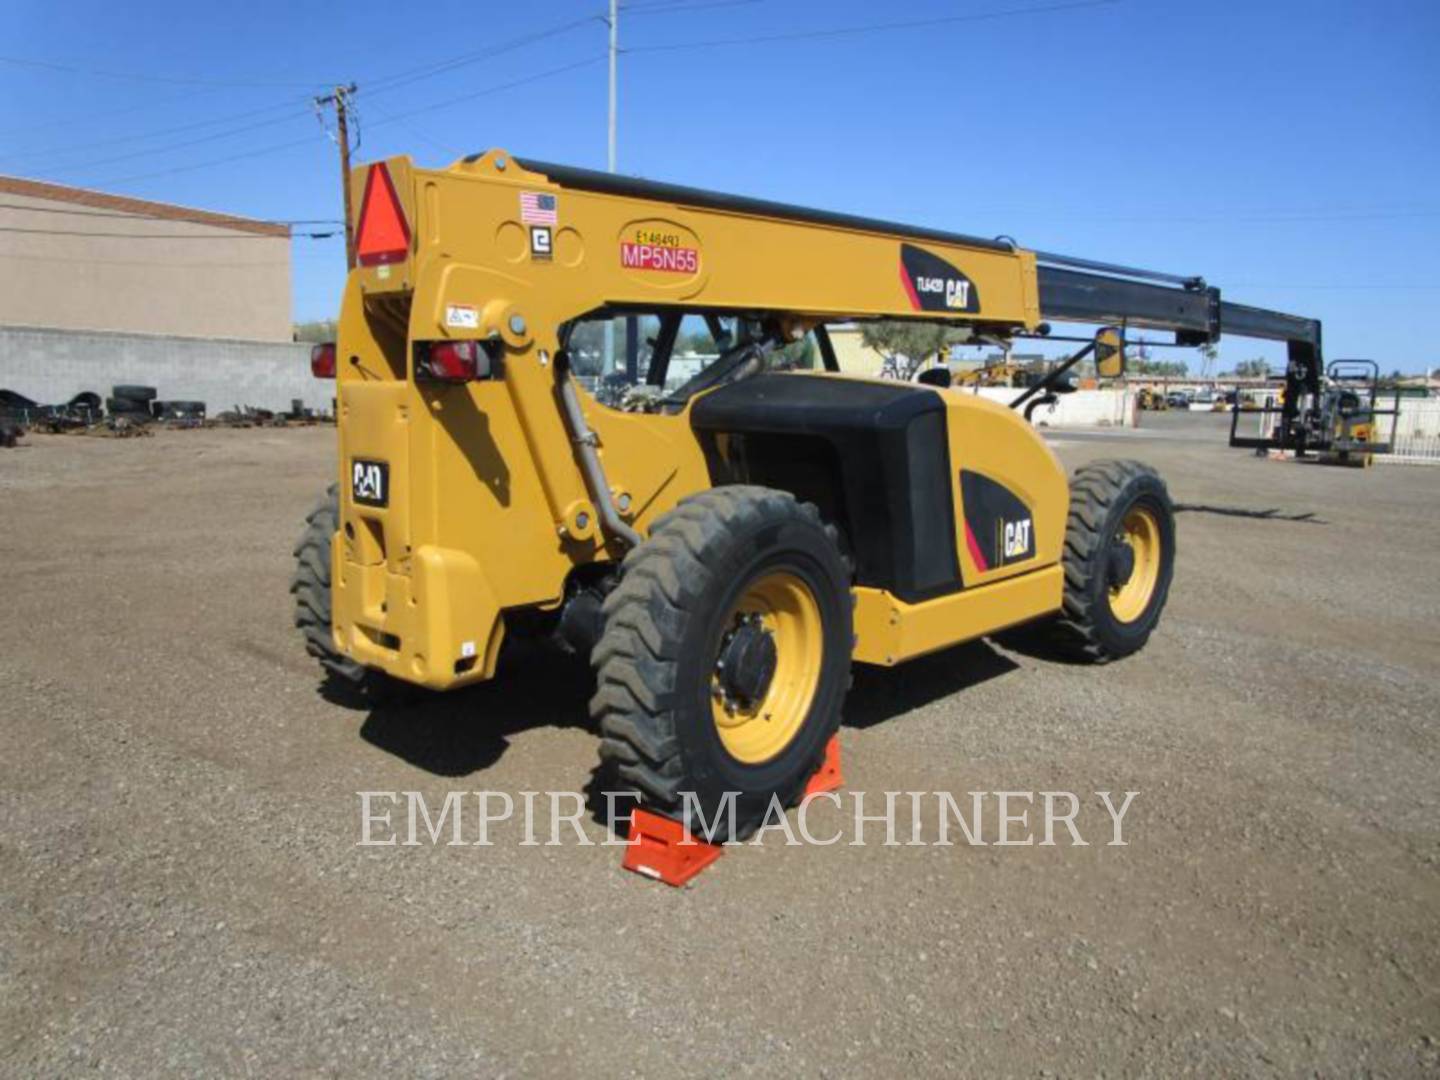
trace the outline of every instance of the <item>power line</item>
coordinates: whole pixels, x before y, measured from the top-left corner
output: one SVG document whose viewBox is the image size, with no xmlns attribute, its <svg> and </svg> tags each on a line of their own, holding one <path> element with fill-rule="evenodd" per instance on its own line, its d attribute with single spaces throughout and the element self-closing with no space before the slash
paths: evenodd
<svg viewBox="0 0 1440 1080">
<path fill-rule="evenodd" d="M 52 207 L 0 202 L 0 210 L 24 211 L 48 214 L 60 214 L 87 217 L 176 221 L 184 221 L 210 225 L 217 224 L 213 219 L 201 216 L 185 217 L 172 213 L 162 214 L 147 214 L 142 212 L 89 210 L 76 209 L 65 207 Z M 258 224 L 283 225 L 312 225 L 341 224 L 340 219 L 246 219 Z"/>
<path fill-rule="evenodd" d="M 501 44 L 378 78 L 367 83 L 365 96 L 383 93 L 554 37 L 596 21 L 597 16 L 586 16 L 515 38 Z M 101 141 L 57 146 L 18 155 L 19 160 L 24 161 L 34 157 L 70 153 L 77 150 L 166 136 L 270 114 L 280 110 L 295 111 L 295 102 L 289 101 L 261 108 L 131 136 L 114 137 Z M 293 117 L 288 115 L 185 142 L 139 150 L 105 159 L 53 168 L 49 172 L 72 173 L 98 166 L 200 144 L 289 120 Z M 15 161 L 15 155 L 3 160 Z"/>
<path fill-rule="evenodd" d="M 299 82 L 277 81 L 200 79 L 135 72 L 122 72 L 38 59 L 0 55 L 0 63 L 106 78 L 161 83 L 174 85 L 220 87 L 270 88 L 283 87 L 312 89 L 318 85 L 322 85 L 322 81 Z"/>
<path fill-rule="evenodd" d="M 100 180 L 95 183 L 107 185 L 123 184 L 202 169 L 281 151 L 297 147 L 314 145 L 314 135 L 303 138 L 260 147 L 221 157 L 187 165 L 176 166 L 136 175 Z"/>
<path fill-rule="evenodd" d="M 90 267 L 99 265 L 110 266 L 142 266 L 152 269 L 180 270 L 192 268 L 235 269 L 275 269 L 274 259 L 253 260 L 226 259 L 222 261 L 198 261 L 174 259 L 167 255 L 164 264 L 158 264 L 152 260 L 105 259 L 92 257 L 74 258 L 59 256 L 35 255 L 0 251 L 0 259 L 26 263 L 39 262 L 66 264 Z M 310 248 L 292 249 L 291 258 L 297 258 L 305 254 L 321 254 Z"/>
<path fill-rule="evenodd" d="M 121 144 L 178 134 L 274 113 L 280 110 L 295 111 L 300 104 L 300 99 L 292 99 L 281 103 L 218 117 L 213 117 L 180 125 L 129 135 L 115 136 L 105 139 L 54 146 L 43 149 L 22 152 L 2 159 L 8 162 L 18 158 L 23 161 L 36 157 L 46 157 L 105 146 Z M 190 98 L 195 95 L 183 95 Z"/>
<path fill-rule="evenodd" d="M 95 112 L 88 112 L 67 117 L 0 129 L 0 135 L 10 135 L 34 131 L 49 131 L 58 126 L 147 111 L 158 106 L 184 100 L 188 101 L 207 93 L 220 93 L 219 89 L 198 91 L 190 90 L 114 109 Z"/>
<path fill-rule="evenodd" d="M 676 2 L 651 5 L 620 4 L 620 10 L 628 16 L 639 15 L 679 13 L 717 8 L 751 5 L 763 2 L 763 0 L 688 0 L 681 2 Z"/>
<path fill-rule="evenodd" d="M 1022 8 L 1005 9 L 989 12 L 814 30 L 632 47 L 624 51 L 628 53 L 666 52 L 705 48 L 736 46 L 830 38 L 889 31 L 915 29 L 1036 14 L 1045 14 L 1115 5 L 1122 0 L 1072 0 L 1068 2 Z"/>
<path fill-rule="evenodd" d="M 375 123 L 397 123 L 416 138 L 447 154 L 458 154 L 465 152 L 452 145 L 444 143 L 422 129 L 410 122 L 409 118 L 390 114 L 376 107 L 371 103 L 367 103 L 367 112 L 379 118 Z"/>
<path fill-rule="evenodd" d="M 627 15 L 642 15 L 654 13 L 658 14 L 686 10 L 759 3 L 763 0 L 630 0 L 620 5 L 620 10 Z"/>
<path fill-rule="evenodd" d="M 512 39 L 484 49 L 458 55 L 445 60 L 370 80 L 365 83 L 366 95 L 388 92 L 396 88 L 509 52 L 568 32 L 596 21 L 598 17 L 592 15 L 570 21 Z"/>
<path fill-rule="evenodd" d="M 373 123 L 371 127 L 404 120 L 412 116 L 457 104 L 559 75 L 604 60 L 602 55 L 534 74 L 386 117 Z M 309 137 L 270 145 L 201 162 L 158 170 L 147 173 L 98 181 L 107 185 L 130 183 L 198 170 L 282 151 L 304 145 L 313 145 L 313 137 Z"/>
<path fill-rule="evenodd" d="M 273 240 L 287 238 L 276 235 L 237 232 L 223 236 L 207 234 L 178 233 L 174 234 L 146 233 L 105 232 L 0 226 L 0 233 L 116 239 L 204 240 L 209 241 L 250 240 Z M 328 231 L 292 232 L 288 238 L 293 239 L 303 238 L 318 239 L 339 235 L 338 229 Z M 226 226 L 213 225 L 218 229 Z"/>
<path fill-rule="evenodd" d="M 904 30 L 1112 5 L 1121 0 L 1071 0 L 1061 3 L 980 13 L 735 38 L 715 39 L 636 47 L 624 51 L 633 53 L 660 52 L 761 43 L 821 39 L 894 30 Z M 384 92 L 559 35 L 592 22 L 596 17 L 591 15 L 516 38 L 495 47 L 461 55 L 433 64 L 383 77 L 367 85 L 363 97 Z M 383 117 L 378 124 L 395 122 L 558 75 L 605 60 L 597 56 Z M 198 170 L 278 152 L 310 143 L 308 138 L 271 144 L 200 162 L 102 181 L 108 184 L 129 183 Z M 65 172 L 195 145 L 292 119 L 287 116 L 184 142 L 123 155 L 82 166 L 66 166 Z M 693 4 L 653 4 L 636 7 L 635 14 L 719 6 L 739 0 L 702 0 Z M 261 109 L 229 118 L 237 119 L 263 114 Z M 206 121 L 185 127 L 190 130 L 213 122 Z M 289 105 L 275 105 L 262 111 L 269 112 Z"/>
<path fill-rule="evenodd" d="M 289 114 L 235 127 L 195 138 L 88 161 L 76 164 L 69 164 L 46 170 L 51 174 L 69 174 L 154 154 L 160 154 L 220 140 L 263 128 L 311 116 L 309 110 L 296 110 Z"/>
<path fill-rule="evenodd" d="M 459 104 L 481 97 L 563 74 L 603 61 L 607 58 L 602 54 L 544 71 L 436 102 L 398 113 L 389 115 L 370 125 L 373 127 L 388 123 L 399 122 L 414 116 Z"/>
</svg>

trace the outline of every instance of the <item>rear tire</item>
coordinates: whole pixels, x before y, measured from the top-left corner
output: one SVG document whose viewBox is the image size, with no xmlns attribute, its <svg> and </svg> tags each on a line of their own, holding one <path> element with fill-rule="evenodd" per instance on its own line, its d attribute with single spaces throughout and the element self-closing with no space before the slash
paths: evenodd
<svg viewBox="0 0 1440 1080">
<path fill-rule="evenodd" d="M 397 700 L 418 692 L 418 688 L 358 663 L 335 650 L 332 625 L 331 578 L 331 554 L 333 539 L 339 527 L 339 506 L 338 485 L 332 485 L 306 519 L 306 526 L 293 552 L 297 563 L 289 590 L 295 599 L 295 624 L 304 638 L 307 653 L 316 658 L 328 678 L 344 693 L 352 694 L 374 703 Z"/>
<path fill-rule="evenodd" d="M 1172 578 L 1176 546 L 1174 512 L 1165 483 L 1152 467 L 1136 461 L 1100 461 L 1081 467 L 1071 481 L 1071 499 L 1063 557 L 1064 593 L 1062 614 L 1055 624 L 1058 645 L 1073 658 L 1101 664 L 1132 654 L 1144 646 L 1163 612 Z"/>
<path fill-rule="evenodd" d="M 591 655 L 598 686 L 590 710 L 602 733 L 600 755 L 653 811 L 680 818 L 689 791 L 717 841 L 746 836 L 762 823 L 774 797 L 785 807 L 796 802 L 839 724 L 841 707 L 848 686 L 853 627 L 849 577 L 835 534 L 812 505 L 799 503 L 788 493 L 752 486 L 728 486 L 695 495 L 658 520 L 648 539 L 625 558 L 620 585 L 605 599 L 605 633 Z M 725 814 L 727 792 L 735 792 L 733 818 Z"/>
</svg>

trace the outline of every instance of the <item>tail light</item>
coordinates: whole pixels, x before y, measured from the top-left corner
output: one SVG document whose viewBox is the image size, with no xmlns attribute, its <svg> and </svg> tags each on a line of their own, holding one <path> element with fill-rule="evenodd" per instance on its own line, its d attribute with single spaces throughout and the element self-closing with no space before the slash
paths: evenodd
<svg viewBox="0 0 1440 1080">
<path fill-rule="evenodd" d="M 334 342 L 313 345 L 310 360 L 312 375 L 316 378 L 331 379 L 336 377 L 336 346 Z"/>
<path fill-rule="evenodd" d="M 438 381 L 457 383 L 490 377 L 491 371 L 490 359 L 481 342 L 470 340 L 433 342 L 418 348 L 416 354 L 416 373 L 418 377 Z"/>
</svg>

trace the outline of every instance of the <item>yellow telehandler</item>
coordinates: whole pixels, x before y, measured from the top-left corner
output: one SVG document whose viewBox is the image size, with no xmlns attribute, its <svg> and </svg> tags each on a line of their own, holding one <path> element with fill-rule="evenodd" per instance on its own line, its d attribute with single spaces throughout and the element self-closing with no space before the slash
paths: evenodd
<svg viewBox="0 0 1440 1080">
<path fill-rule="evenodd" d="M 887 666 L 1032 620 L 1050 620 L 1059 640 L 1081 657 L 1107 662 L 1142 648 L 1165 606 L 1175 558 L 1175 527 L 1167 487 L 1151 467 L 1129 460 L 1092 463 L 1070 477 L 1018 410 L 1090 354 L 1105 377 L 1123 370 L 1123 325 L 1173 330 L 1181 343 L 1213 342 L 1232 318 L 1241 331 L 1318 349 L 1318 324 L 1226 303 L 1202 281 L 1045 254 L 990 240 L 531 161 L 495 149 L 431 171 L 396 156 L 353 172 L 355 266 L 346 283 L 336 345 L 316 348 L 314 373 L 337 378 L 339 481 L 313 512 L 296 551 L 296 622 L 328 675 L 376 696 L 405 683 L 442 691 L 493 677 L 506 638 L 543 635 L 592 658 L 601 756 L 654 812 L 676 814 L 687 791 L 708 816 L 733 791 L 737 834 L 756 827 L 772 798 L 796 799 L 839 725 L 852 662 Z M 1105 327 L 1066 362 L 1007 406 L 939 386 L 849 377 L 838 371 L 826 325 L 872 319 L 934 320 L 995 340 L 1048 334 L 1050 318 Z"/>
</svg>

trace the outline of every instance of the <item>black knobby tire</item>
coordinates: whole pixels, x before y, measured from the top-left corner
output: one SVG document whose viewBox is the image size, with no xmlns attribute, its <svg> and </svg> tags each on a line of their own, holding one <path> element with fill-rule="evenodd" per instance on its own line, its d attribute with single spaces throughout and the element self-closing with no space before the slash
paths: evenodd
<svg viewBox="0 0 1440 1080">
<path fill-rule="evenodd" d="M 763 821 L 774 795 L 783 807 L 793 804 L 822 760 L 826 744 L 838 728 L 843 700 L 848 688 L 853 625 L 849 575 L 834 528 L 824 523 L 814 505 L 799 503 L 788 493 L 752 486 L 726 486 L 691 497 L 657 521 L 648 539 L 625 557 L 620 583 L 604 602 L 605 631 L 591 656 L 598 686 L 589 708 L 601 731 L 600 756 L 649 808 L 676 818 L 684 813 L 684 792 L 691 792 L 708 826 L 720 822 L 717 840 L 746 836 Z M 821 646 L 818 677 L 807 711 L 787 743 L 767 761 L 743 762 L 728 751 L 712 714 L 712 678 L 728 615 L 751 584 L 778 573 L 799 580 L 814 600 Z M 733 823 L 720 812 L 730 791 L 735 792 Z"/>
<path fill-rule="evenodd" d="M 1070 484 L 1070 505 L 1063 558 L 1064 588 L 1062 615 L 1055 622 L 1057 643 L 1073 658 L 1101 664 L 1134 653 L 1145 645 L 1165 606 L 1172 577 L 1176 547 L 1174 512 L 1166 485 L 1154 469 L 1138 461 L 1098 461 L 1078 468 Z M 1112 547 L 1119 543 L 1127 518 L 1134 514 L 1147 514 L 1155 525 L 1159 551 L 1155 579 L 1142 610 L 1126 621 L 1117 617 L 1113 604 L 1109 572 Z"/>
<path fill-rule="evenodd" d="M 112 416 L 147 422 L 155 418 L 148 403 L 126 398 L 118 398 L 112 397 L 106 399 L 106 410 Z"/>
<path fill-rule="evenodd" d="M 331 678 L 341 691 L 374 702 L 400 700 L 410 695 L 411 687 L 383 673 L 366 667 L 335 650 L 333 639 L 331 595 L 331 547 L 340 523 L 338 485 L 332 484 L 306 519 L 306 525 L 294 550 L 296 565 L 290 588 L 295 600 L 295 624 L 304 637 L 307 653 L 317 659 L 326 675 Z"/>
</svg>

